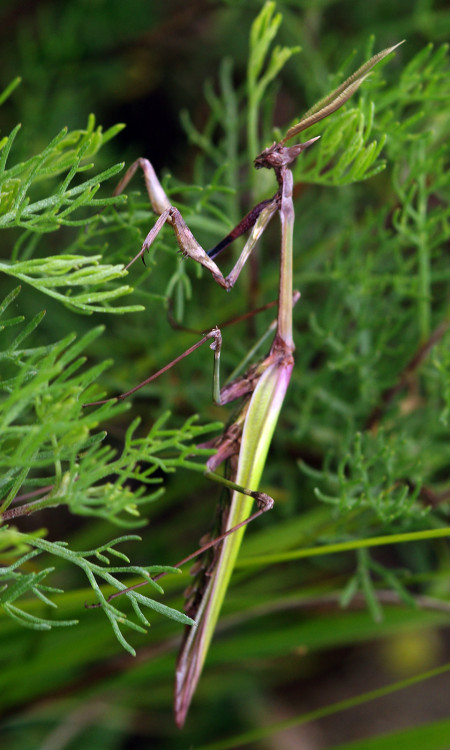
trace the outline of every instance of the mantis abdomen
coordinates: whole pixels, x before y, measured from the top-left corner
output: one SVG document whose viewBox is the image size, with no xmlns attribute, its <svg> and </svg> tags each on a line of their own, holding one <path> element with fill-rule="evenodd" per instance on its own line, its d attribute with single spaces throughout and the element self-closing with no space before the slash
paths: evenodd
<svg viewBox="0 0 450 750">
<path fill-rule="evenodd" d="M 241 527 L 223 541 L 214 567 L 195 614 L 196 626 L 187 631 L 177 662 L 175 686 L 175 716 L 178 727 L 183 725 L 192 697 L 197 685 L 225 596 L 240 547 L 245 527 Z M 244 423 L 235 480 L 237 484 L 254 490 L 258 489 L 267 454 L 292 371 L 294 362 L 291 351 L 276 356 L 270 353 L 266 361 L 270 362 L 260 377 L 249 402 Z M 254 499 L 233 490 L 227 522 L 227 529 L 234 527 L 250 515 Z"/>
</svg>

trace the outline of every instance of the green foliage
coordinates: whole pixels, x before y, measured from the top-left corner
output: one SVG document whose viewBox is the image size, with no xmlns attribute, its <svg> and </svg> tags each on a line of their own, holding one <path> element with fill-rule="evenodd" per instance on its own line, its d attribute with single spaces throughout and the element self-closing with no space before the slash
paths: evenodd
<svg viewBox="0 0 450 750">
<path fill-rule="evenodd" d="M 211 38 L 193 38 L 204 56 L 198 75 L 212 74 L 205 86 L 206 113 L 197 86 L 195 53 L 179 67 L 171 39 L 170 64 L 156 57 L 170 24 L 151 37 L 150 61 L 142 41 L 143 15 L 156 13 L 153 4 L 95 3 L 90 20 L 85 0 L 46 10 L 22 34 L 17 65 L 24 83 L 6 103 L 31 135 L 23 139 L 12 124 L 2 142 L 0 658 L 2 707 L 19 710 L 6 725 L 6 743 L 14 750 L 40 746 L 81 706 L 100 706 L 94 728 L 84 714 L 68 742 L 115 748 L 130 727 L 146 727 L 154 746 L 199 747 L 259 727 L 253 744 L 283 728 L 272 724 L 273 702 L 292 691 L 296 704 L 283 705 L 299 724 L 375 699 L 339 682 L 350 703 L 328 705 L 312 688 L 367 662 L 385 686 L 402 677 L 381 649 L 389 639 L 417 638 L 423 661 L 415 662 L 415 650 L 402 657 L 405 673 L 429 676 L 428 669 L 443 661 L 439 631 L 448 621 L 448 422 L 450 413 L 448 214 L 448 13 L 429 4 L 266 3 L 251 32 L 251 50 L 243 42 L 261 3 L 220 3 L 220 28 L 214 6 L 195 28 L 207 28 Z M 163 185 L 205 248 L 219 241 L 256 201 L 274 194 L 273 176 L 250 169 L 255 154 L 345 80 L 363 59 L 404 37 L 408 41 L 372 72 L 343 109 L 307 130 L 321 139 L 295 165 L 295 285 L 303 296 L 295 308 L 296 367 L 261 487 L 278 500 L 272 515 L 250 528 L 189 724 L 181 737 L 171 731 L 174 636 L 185 621 L 180 591 L 189 584 L 188 573 L 166 576 L 163 606 L 155 584 L 151 597 L 132 590 L 108 603 L 109 595 L 150 575 L 172 569 L 148 561 L 176 561 L 197 547 L 217 498 L 200 475 L 209 449 L 200 447 L 224 415 L 210 404 L 210 372 L 198 354 L 137 394 L 130 405 L 116 401 L 84 408 L 84 404 L 127 390 L 185 350 L 196 336 L 168 328 L 165 306 L 170 295 L 177 319 L 196 330 L 204 330 L 276 298 L 279 248 L 276 223 L 258 250 L 259 272 L 229 295 L 178 254 L 172 232 L 167 226 L 141 264 L 134 264 L 125 283 L 124 266 L 137 251 L 155 220 L 139 177 L 127 188 L 127 199 L 110 196 L 124 158 L 150 155 L 152 147 L 177 177 L 163 175 Z M 96 109 L 127 87 L 124 61 L 141 82 L 172 74 L 172 109 L 190 108 L 181 118 L 192 147 L 165 153 L 157 108 L 139 116 L 149 130 L 148 153 L 126 153 L 91 117 L 85 130 L 76 125 L 54 137 L 64 123 L 86 122 L 85 102 Z M 234 370 L 264 335 L 274 311 L 252 320 L 253 328 L 224 329 L 224 360 L 226 371 Z M 442 748 L 440 723 L 410 730 L 413 744 Z M 143 542 L 131 535 L 108 542 L 112 526 L 138 527 Z M 75 65 L 83 66 L 71 103 L 65 87 Z M 130 652 L 142 649 L 134 664 L 117 658 L 117 640 Z M 155 618 L 148 636 L 145 606 L 170 618 Z M 117 30 L 122 25 L 131 39 L 134 19 L 139 36 L 128 46 Z M 301 696 L 310 693 L 318 715 L 309 714 Z M 343 739 L 324 734 L 327 747 Z"/>
<path fill-rule="evenodd" d="M 103 256 L 63 255 L 32 259 L 27 258 L 36 243 L 36 233 L 48 233 L 65 226 L 84 226 L 99 221 L 98 209 L 119 202 L 120 198 L 94 198 L 102 182 L 118 173 L 123 165 L 119 164 L 73 187 L 68 188 L 78 174 L 92 168 L 92 164 L 84 161 L 95 155 L 99 148 L 118 133 L 123 126 L 112 127 L 103 135 L 101 127 L 95 128 L 95 118 L 90 116 L 86 130 L 68 132 L 65 127 L 40 154 L 7 169 L 6 164 L 20 126 L 15 127 L 10 136 L 1 142 L 2 152 L 0 162 L 0 228 L 20 227 L 27 230 L 19 239 L 13 254 L 14 261 L 0 263 L 0 271 L 30 285 L 74 309 L 88 313 L 95 311 L 132 312 L 143 308 L 135 305 L 117 308 L 111 305 L 112 301 L 131 292 L 130 286 L 114 286 L 111 282 L 126 275 L 123 267 L 100 263 Z M 32 200 L 30 195 L 40 181 L 55 178 L 63 172 L 68 172 L 51 194 L 39 200 Z M 70 218 L 75 211 L 83 218 Z M 89 215 L 83 215 L 85 208 L 92 209 Z M 16 256 L 23 256 L 28 259 L 19 262 Z M 77 287 L 82 291 L 74 293 Z"/>
<path fill-rule="evenodd" d="M 1 509 L 4 521 L 42 510 L 66 505 L 75 515 L 99 517 L 122 526 L 139 525 L 139 507 L 161 496 L 161 489 L 148 493 L 147 488 L 161 483 L 161 472 L 169 473 L 180 465 L 198 468 L 191 457 L 209 454 L 192 444 L 211 429 L 195 425 L 195 418 L 189 418 L 181 429 L 166 429 L 167 415 L 161 416 L 143 438 L 135 436 L 140 420 L 136 418 L 127 428 L 120 455 L 110 446 L 102 444 L 107 433 L 95 431 L 100 422 L 122 413 L 126 405 L 109 402 L 95 408 L 82 405 L 91 401 L 95 391 L 94 383 L 109 365 L 108 361 L 85 369 L 83 352 L 103 331 L 102 327 L 93 328 L 78 341 L 73 334 L 52 345 L 24 349 L 23 344 L 34 332 L 42 317 L 39 313 L 13 339 L 0 356 L 4 373 L 10 370 L 9 376 L 3 379 L 0 423 Z M 11 530 L 6 524 L 0 532 L 1 555 L 11 558 L 25 548 L 34 547 L 82 568 L 99 598 L 121 644 L 134 654 L 118 628 L 120 621 L 143 632 L 142 628 L 125 619 L 120 611 L 108 603 L 96 581 L 95 575 L 119 589 L 126 588 L 112 573 L 124 573 L 148 576 L 143 569 L 132 565 L 104 570 L 86 559 L 93 555 L 108 564 L 104 550 L 129 561 L 127 557 L 112 548 L 112 542 L 90 552 L 77 552 L 67 548 L 67 542 L 55 543 Z M 48 604 L 44 591 L 58 592 L 40 583 L 54 568 L 28 574 L 20 570 L 36 553 L 32 551 L 1 570 L 6 581 L 13 579 L 6 587 L 1 602 L 5 612 L 22 624 L 39 629 L 49 629 L 50 620 L 19 610 L 13 602 L 30 592 Z M 189 621 L 184 615 L 131 591 L 132 605 L 141 622 L 148 624 L 139 609 L 139 602 L 183 622 Z M 1 308 L 4 314 L 20 292 L 19 287 L 6 298 Z M 2 324 L 5 328 L 20 324 L 20 319 L 9 318 Z M 77 624 L 73 619 L 55 624 Z M 35 501 L 23 502 L 37 495 Z"/>
<path fill-rule="evenodd" d="M 247 73 L 248 121 L 247 137 L 248 141 L 248 153 L 251 159 L 261 151 L 257 136 L 259 113 L 269 86 L 276 77 L 292 55 L 300 52 L 301 47 L 282 47 L 278 45 L 270 50 L 273 41 L 277 34 L 282 18 L 280 13 L 274 14 L 275 2 L 266 2 L 252 25 L 250 34 Z M 271 50 L 267 63 L 266 58 Z"/>
<path fill-rule="evenodd" d="M 114 199 L 95 200 L 94 195 L 98 190 L 102 181 L 118 173 L 123 165 L 116 165 L 105 172 L 72 188 L 67 189 L 77 174 L 92 168 L 92 164 L 81 164 L 84 160 L 95 155 L 99 148 L 122 129 L 123 125 L 117 125 L 103 134 L 101 127 L 95 128 L 95 118 L 90 116 L 86 130 L 69 132 L 65 127 L 40 154 L 7 169 L 6 164 L 15 139 L 20 129 L 20 124 L 0 144 L 3 152 L 0 163 L 2 198 L 0 206 L 0 227 L 20 226 L 42 232 L 52 231 L 62 225 L 74 225 L 74 222 L 66 218 L 74 211 L 87 205 L 99 208 L 113 203 Z M 40 201 L 30 202 L 29 193 L 36 182 L 43 179 L 49 179 L 67 171 L 67 175 L 54 194 Z M 76 220 L 75 225 L 80 223 L 85 220 Z"/>
<path fill-rule="evenodd" d="M 405 459 L 407 455 L 406 439 L 400 446 L 398 435 L 395 436 L 395 443 L 381 431 L 375 436 L 358 433 L 354 436 L 354 442 L 348 454 L 342 457 L 334 473 L 329 468 L 322 472 L 317 472 L 308 468 L 305 464 L 301 465 L 306 474 L 336 488 L 337 492 L 336 496 L 327 495 L 319 489 L 315 490 L 317 497 L 321 500 L 336 506 L 341 513 L 348 513 L 354 510 L 369 511 L 371 521 L 374 516 L 382 523 L 393 525 L 399 518 L 403 526 L 411 518 L 423 518 L 427 511 L 416 502 L 418 493 L 417 476 L 420 472 L 420 468 L 412 458 L 405 474 Z M 404 474 L 405 480 L 399 479 Z"/>
<path fill-rule="evenodd" d="M 62 590 L 44 585 L 41 582 L 54 568 L 43 569 L 38 573 L 27 574 L 17 570 L 43 551 L 79 567 L 83 570 L 105 613 L 120 644 L 134 656 L 135 651 L 122 634 L 121 625 L 145 634 L 145 628 L 126 618 L 121 611 L 106 599 L 97 579 L 120 591 L 127 587 L 113 574 L 134 574 L 141 577 L 159 593 L 163 593 L 163 589 L 150 577 L 154 574 L 164 572 L 179 572 L 178 568 L 171 568 L 167 566 L 143 566 L 130 565 L 129 557 L 115 549 L 115 545 L 127 541 L 141 541 L 139 536 L 126 536 L 115 539 L 93 550 L 85 551 L 69 550 L 66 542 L 53 542 L 17 532 L 10 534 L 5 528 L 6 539 L 0 539 L 0 543 L 3 549 L 9 544 L 26 545 L 37 548 L 32 552 L 24 555 L 13 564 L 2 569 L 2 578 L 5 582 L 4 591 L 0 596 L 0 601 L 5 612 L 20 625 L 37 630 L 49 630 L 55 626 L 67 626 L 79 624 L 77 620 L 64 621 L 54 620 L 32 615 L 12 604 L 19 598 L 30 591 L 43 602 L 50 606 L 56 606 L 45 594 L 50 593 L 62 593 Z M 123 595 L 130 600 L 138 620 L 146 627 L 150 624 L 139 606 L 144 606 L 184 624 L 191 624 L 190 618 L 183 614 L 133 590 L 127 590 Z M 123 566 L 111 566 L 107 553 L 121 559 L 127 564 Z M 102 565 L 92 562 L 91 557 L 98 559 Z"/>
</svg>

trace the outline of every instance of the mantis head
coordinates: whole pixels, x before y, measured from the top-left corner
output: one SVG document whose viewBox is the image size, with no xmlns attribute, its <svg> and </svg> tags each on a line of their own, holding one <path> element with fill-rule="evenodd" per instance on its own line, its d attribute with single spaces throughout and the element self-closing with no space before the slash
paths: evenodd
<svg viewBox="0 0 450 750">
<path fill-rule="evenodd" d="M 293 146 L 289 147 L 284 146 L 282 142 L 274 144 L 265 150 L 254 160 L 254 164 L 257 169 L 262 168 L 274 169 L 277 171 L 283 167 L 288 165 L 298 157 L 300 153 L 310 146 L 321 137 L 317 136 L 304 143 L 297 144 Z"/>
</svg>

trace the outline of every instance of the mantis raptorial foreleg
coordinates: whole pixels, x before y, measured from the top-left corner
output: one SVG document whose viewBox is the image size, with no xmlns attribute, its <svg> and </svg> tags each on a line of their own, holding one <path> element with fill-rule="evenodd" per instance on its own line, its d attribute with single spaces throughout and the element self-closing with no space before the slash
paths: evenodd
<svg viewBox="0 0 450 750">
<path fill-rule="evenodd" d="M 154 212 L 159 216 L 154 225 L 147 235 L 139 252 L 127 265 L 127 269 L 149 249 L 166 222 L 170 224 L 173 228 L 178 245 L 182 253 L 196 261 L 210 271 L 215 281 L 225 289 L 230 290 L 234 285 L 246 261 L 270 220 L 279 208 L 280 196 L 278 191 L 272 199 L 264 201 L 252 210 L 226 238 L 210 254 L 215 256 L 230 242 L 246 230 L 252 228 L 250 235 L 232 271 L 225 277 L 210 256 L 197 241 L 177 208 L 171 204 L 160 182 L 150 161 L 144 158 L 139 158 L 130 167 L 114 191 L 114 195 L 119 195 L 133 177 L 138 167 L 143 171 L 147 191 Z"/>
</svg>

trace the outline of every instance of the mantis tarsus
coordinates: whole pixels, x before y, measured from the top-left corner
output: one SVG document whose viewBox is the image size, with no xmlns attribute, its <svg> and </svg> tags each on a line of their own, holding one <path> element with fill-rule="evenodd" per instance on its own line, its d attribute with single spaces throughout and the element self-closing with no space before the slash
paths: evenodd
<svg viewBox="0 0 450 750">
<path fill-rule="evenodd" d="M 217 452 L 207 463 L 206 475 L 213 475 L 219 464 L 228 459 L 233 479 L 221 480 L 232 489 L 231 501 L 220 509 L 216 532 L 222 543 L 210 548 L 206 561 L 198 565 L 197 583 L 191 588 L 187 603 L 187 612 L 196 622 L 196 626 L 186 631 L 177 662 L 175 692 L 175 716 L 178 726 L 182 726 L 199 679 L 239 549 L 246 522 L 254 517 L 250 515 L 253 499 L 258 499 L 260 512 L 271 506 L 271 498 L 257 491 L 267 454 L 294 365 L 294 344 L 292 330 L 292 307 L 296 300 L 292 290 L 292 262 L 294 211 L 292 196 L 293 180 L 290 164 L 307 148 L 315 142 L 317 138 L 289 147 L 284 144 L 298 134 L 339 109 L 359 87 L 372 68 L 399 45 L 394 45 L 375 55 L 334 91 L 312 107 L 300 121 L 288 130 L 284 138 L 263 151 L 255 160 L 255 167 L 274 170 L 279 187 L 273 197 L 257 205 L 223 241 L 207 254 L 197 242 L 177 208 L 171 205 L 149 161 L 141 158 L 130 167 L 116 189 L 115 194 L 120 194 L 139 167 L 143 170 L 146 186 L 153 209 L 159 217 L 147 236 L 139 252 L 128 267 L 148 249 L 166 222 L 172 226 L 181 251 L 210 271 L 215 281 L 227 290 L 232 288 L 253 248 L 273 216 L 279 212 L 281 228 L 280 275 L 276 332 L 268 354 L 260 363 L 251 367 L 246 374 L 220 391 L 218 373 L 221 339 L 219 329 L 214 329 L 193 348 L 211 338 L 215 357 L 214 397 L 221 405 L 243 396 L 244 401 L 237 417 L 215 444 Z M 225 278 L 213 259 L 230 242 L 248 229 L 252 229 L 243 250 L 230 274 Z M 137 390 L 142 384 L 121 397 Z M 221 536 L 232 529 L 234 533 Z"/>
</svg>

